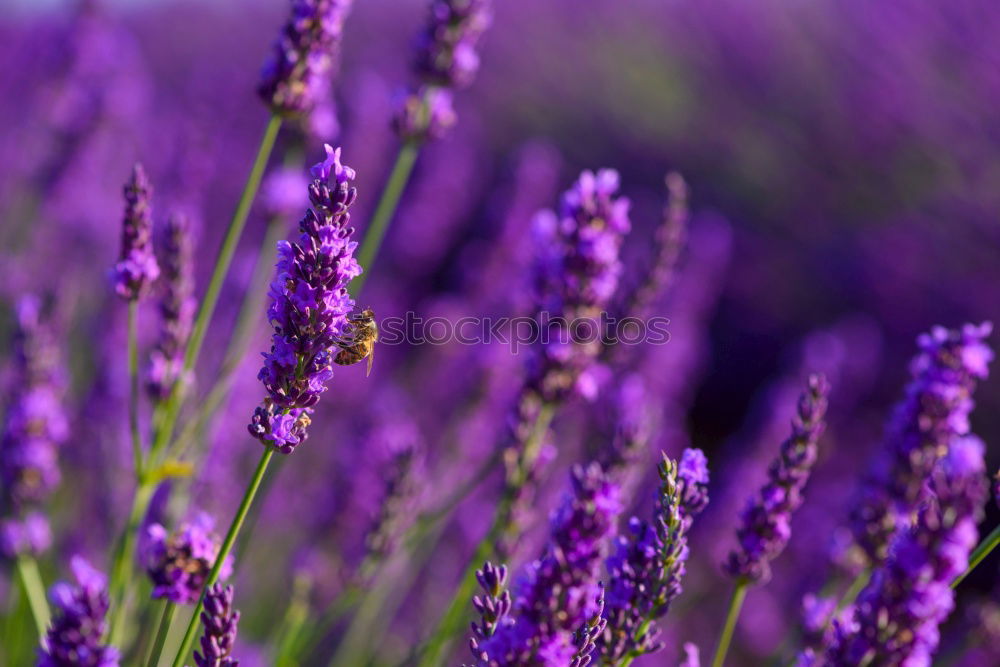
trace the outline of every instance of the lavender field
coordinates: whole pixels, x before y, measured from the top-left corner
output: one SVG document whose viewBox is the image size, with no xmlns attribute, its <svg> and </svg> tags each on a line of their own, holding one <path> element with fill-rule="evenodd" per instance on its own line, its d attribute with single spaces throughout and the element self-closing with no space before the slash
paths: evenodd
<svg viewBox="0 0 1000 667">
<path fill-rule="evenodd" d="M 1000 288 L 1000 4 L 983 0 L 755 0 L 6 0 L 0 13 L 0 486 L 0 666 L 374 666 L 993 667 L 1000 664 L 1000 389 L 994 368 Z"/>
</svg>

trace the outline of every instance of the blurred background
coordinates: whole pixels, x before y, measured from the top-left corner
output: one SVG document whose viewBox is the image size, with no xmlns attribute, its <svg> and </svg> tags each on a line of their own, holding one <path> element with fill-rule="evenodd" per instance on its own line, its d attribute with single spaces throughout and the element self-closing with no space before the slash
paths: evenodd
<svg viewBox="0 0 1000 667">
<path fill-rule="evenodd" d="M 801 565 L 824 562 L 893 402 L 901 395 L 917 335 L 936 324 L 952 327 L 1000 317 L 1000 4 L 986 0 L 928 3 L 909 1 L 503 0 L 483 41 L 481 75 L 457 97 L 458 125 L 447 137 L 425 148 L 361 301 L 383 316 L 412 310 L 425 316 L 511 314 L 523 307 L 530 215 L 551 205 L 583 168 L 616 167 L 634 207 L 626 256 L 637 280 L 663 205 L 665 172 L 680 171 L 691 185 L 692 227 L 678 282 L 656 311 L 671 319 L 671 344 L 637 352 L 633 367 L 661 400 L 650 462 L 662 447 L 675 456 L 687 442 L 706 449 L 714 474 L 712 506 L 695 530 L 687 591 L 664 622 L 668 662 L 678 653 L 671 637 L 695 638 L 709 651 L 730 586 L 720 569 L 743 498 L 759 485 L 784 435 L 804 373 L 822 369 L 834 385 L 830 428 L 819 467 L 771 586 L 751 592 L 733 659 L 751 665 L 776 652 L 795 623 L 801 593 L 818 588 L 828 571 Z M 283 0 L 81 2 L 6 0 L 0 23 L 0 341 L 10 340 L 12 302 L 25 291 L 48 295 L 66 341 L 74 435 L 62 451 L 64 484 L 55 503 L 57 554 L 83 551 L 100 563 L 125 512 L 131 487 L 125 413 L 125 309 L 108 288 L 107 271 L 117 257 L 123 182 L 138 159 L 153 179 L 156 221 L 179 209 L 196 221 L 198 289 L 203 287 L 268 114 L 254 92 L 260 67 L 289 9 Z M 310 580 L 309 604 L 318 609 L 335 596 L 360 554 L 399 443 L 418 447 L 426 480 L 473 469 L 499 439 L 521 364 L 502 349 L 412 348 L 382 347 L 369 380 L 357 366 L 339 371 L 317 414 L 310 441 L 281 464 L 238 572 L 246 663 L 250 666 L 291 597 L 294 575 Z M 428 11 L 424 0 L 357 0 L 347 24 L 330 117 L 282 134 L 272 167 L 299 173 L 322 156 L 322 142 L 343 145 L 344 160 L 358 171 L 357 225 L 362 231 L 397 149 L 389 120 L 412 75 L 413 43 Z M 401 563 L 412 580 L 383 615 L 369 651 L 375 664 L 398 664 L 443 608 L 496 493 L 489 480 L 458 513 L 428 563 Z M 263 393 L 255 376 L 267 334 L 262 310 L 251 352 L 235 373 L 231 396 L 197 432 L 210 457 L 190 487 L 196 505 L 226 523 L 259 452 L 244 426 Z M 199 379 L 216 374 L 270 217 L 284 217 L 290 234 L 306 202 L 269 200 L 266 187 L 253 211 L 204 354 Z M 558 421 L 539 508 L 550 508 L 565 488 L 566 468 L 601 437 L 592 406 L 577 400 Z M 1000 464 L 1000 383 L 991 379 L 979 389 L 972 427 L 990 446 L 990 470 Z M 998 571 L 995 554 L 963 594 L 971 599 L 989 590 Z M 157 315 L 151 302 L 142 312 L 144 343 L 155 340 Z M 619 372 L 595 401 L 604 404 L 624 383 Z M 961 636 L 966 617 L 954 614 L 947 637 Z M 417 508 L 435 493 L 429 482 L 411 501 Z M 190 510 L 177 500 L 162 511 L 175 518 Z M 635 505 L 647 513 L 652 499 L 645 486 Z M 63 573 L 58 556 L 46 568 Z"/>
</svg>

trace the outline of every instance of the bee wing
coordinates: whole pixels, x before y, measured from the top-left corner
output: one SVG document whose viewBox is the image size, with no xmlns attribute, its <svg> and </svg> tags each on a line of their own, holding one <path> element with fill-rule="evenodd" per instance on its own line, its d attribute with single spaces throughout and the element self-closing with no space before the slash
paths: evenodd
<svg viewBox="0 0 1000 667">
<path fill-rule="evenodd" d="M 373 364 L 375 346 L 373 343 L 369 349 L 367 365 L 366 377 L 370 376 Z"/>
</svg>

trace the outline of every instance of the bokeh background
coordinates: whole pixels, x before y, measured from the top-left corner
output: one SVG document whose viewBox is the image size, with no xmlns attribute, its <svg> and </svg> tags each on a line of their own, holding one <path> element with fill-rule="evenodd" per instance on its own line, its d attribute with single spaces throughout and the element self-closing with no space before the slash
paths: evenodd
<svg viewBox="0 0 1000 667">
<path fill-rule="evenodd" d="M 722 616 L 729 584 L 720 570 L 743 498 L 759 484 L 790 419 L 799 382 L 809 370 L 825 370 L 834 386 L 830 434 L 789 548 L 769 588 L 752 591 L 737 637 L 734 659 L 750 666 L 774 654 L 796 622 L 800 595 L 823 582 L 827 555 L 893 402 L 904 385 L 916 335 L 936 324 L 952 326 L 1000 317 L 1000 4 L 984 0 L 933 3 L 899 0 L 720 0 L 504 0 L 484 41 L 480 76 L 457 100 L 457 129 L 424 151 L 362 300 L 383 316 L 407 311 L 454 316 L 515 313 L 524 304 L 531 214 L 552 204 L 582 168 L 615 167 L 634 206 L 627 256 L 637 281 L 662 207 L 664 172 L 677 169 L 690 182 L 693 222 L 677 285 L 656 311 L 672 319 L 670 345 L 636 352 L 633 366 L 663 400 L 651 463 L 661 447 L 675 456 L 688 441 L 707 450 L 714 471 L 713 502 L 694 534 L 687 592 L 664 623 L 668 662 L 678 652 L 670 637 L 695 638 L 707 652 Z M 62 572 L 60 555 L 81 550 L 100 563 L 125 513 L 131 487 L 125 413 L 124 307 L 111 295 L 106 272 L 117 256 L 122 184 L 135 160 L 143 161 L 154 183 L 156 216 L 182 209 L 197 222 L 198 289 L 202 289 L 268 114 L 254 93 L 259 69 L 288 8 L 280 1 L 6 2 L 0 23 L 0 339 L 9 350 L 11 303 L 26 290 L 51 296 L 72 372 L 73 435 L 62 453 L 65 482 L 54 504 L 59 547 L 48 571 Z M 246 664 L 253 664 L 292 594 L 292 577 L 305 571 L 314 583 L 308 598 L 317 610 L 334 596 L 362 552 L 365 529 L 376 513 L 388 462 L 400 441 L 420 443 L 425 482 L 412 507 L 432 502 L 442 482 L 475 467 L 499 439 L 521 364 L 501 348 L 382 347 L 370 380 L 356 367 L 339 372 L 316 417 L 310 442 L 281 464 L 238 572 Z M 337 121 L 280 137 L 278 154 L 293 173 L 320 158 L 323 140 L 338 144 L 359 175 L 356 224 L 363 229 L 398 145 L 389 125 L 396 101 L 410 79 L 414 37 L 426 18 L 423 0 L 358 0 L 348 21 L 335 93 Z M 410 579 L 370 633 L 376 664 L 398 664 L 443 607 L 494 498 L 496 480 L 488 480 L 456 516 L 426 563 L 402 563 Z M 255 376 L 266 338 L 263 313 L 252 350 L 235 374 L 232 395 L 199 433 L 209 457 L 190 487 L 195 503 L 227 522 L 260 446 L 246 435 L 245 422 L 262 393 Z M 253 211 L 199 369 L 200 379 L 215 375 L 271 213 L 266 191 Z M 565 487 L 566 467 L 600 444 L 602 410 L 578 400 L 555 425 L 556 460 L 547 469 L 538 525 Z M 1000 383 L 992 379 L 979 389 L 973 429 L 990 445 L 990 469 L 1000 464 Z M 989 591 L 998 571 L 996 556 L 978 571 L 965 597 Z M 149 345 L 157 332 L 155 308 L 147 306 L 142 335 Z M 945 637 L 945 653 L 967 620 L 956 613 Z M 599 407 L 624 383 L 622 371 L 595 400 Z M 162 511 L 174 517 L 190 510 L 176 500 Z M 635 500 L 642 512 L 651 504 L 646 489 Z M 299 215 L 285 212 L 289 232 Z"/>
</svg>

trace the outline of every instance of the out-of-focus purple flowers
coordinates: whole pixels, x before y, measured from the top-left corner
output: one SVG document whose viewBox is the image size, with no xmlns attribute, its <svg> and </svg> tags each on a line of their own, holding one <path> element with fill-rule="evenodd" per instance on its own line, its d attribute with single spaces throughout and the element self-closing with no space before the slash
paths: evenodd
<svg viewBox="0 0 1000 667">
<path fill-rule="evenodd" d="M 264 354 L 265 363 L 258 376 L 269 393 L 263 406 L 256 408 L 249 430 L 254 437 L 284 453 L 289 453 L 305 438 L 311 409 L 318 401 L 332 375 L 333 348 L 347 330 L 347 316 L 355 305 L 347 291 L 347 284 L 362 271 L 353 255 L 356 245 L 352 238 L 349 209 L 358 194 L 353 186 L 354 170 L 340 163 L 340 150 L 326 145 L 327 159 L 313 167 L 309 194 L 312 207 L 299 224 L 300 236 L 297 242 L 281 241 L 278 245 L 277 273 L 271 285 L 268 318 L 274 328 L 271 351 Z"/>
<path fill-rule="evenodd" d="M 352 4 L 352 0 L 292 0 L 292 14 L 275 43 L 273 56 L 264 66 L 258 92 L 274 113 L 285 116 L 293 116 L 310 113 L 325 94 L 329 94 L 329 79 L 332 75 L 344 23 Z"/>
<path fill-rule="evenodd" d="M 176 382 L 183 381 L 182 374 L 184 350 L 191 331 L 196 305 L 194 296 L 192 246 L 189 224 L 185 216 L 177 214 L 169 219 L 164 231 L 161 258 L 162 280 L 162 294 L 159 307 L 162 320 L 160 336 L 156 346 L 150 355 L 148 390 L 155 400 L 164 400 L 169 396 Z"/>
<path fill-rule="evenodd" d="M 204 627 L 204 633 L 200 640 L 201 652 L 195 652 L 195 662 L 197 667 L 238 667 L 239 661 L 231 656 L 235 644 L 240 616 L 240 612 L 233 608 L 234 590 L 232 586 L 225 587 L 217 583 L 208 588 L 205 594 L 204 609 L 201 613 L 201 620 Z"/>
<path fill-rule="evenodd" d="M 94 569 L 80 556 L 72 558 L 71 567 L 77 583 L 59 582 L 51 588 L 50 597 L 54 610 L 53 617 L 42 647 L 39 651 L 38 667 L 64 667 L 71 665 L 82 667 L 117 667 L 120 658 L 115 648 L 102 644 L 102 637 L 107 629 L 106 616 L 109 606 L 105 576 Z"/>
<path fill-rule="evenodd" d="M 67 438 L 67 421 L 62 403 L 65 379 L 59 353 L 48 326 L 43 320 L 41 303 L 35 297 L 27 296 L 19 302 L 16 313 L 17 331 L 14 343 L 14 365 L 12 369 L 5 422 L 0 441 L 0 556 L 13 557 L 21 553 L 38 553 L 46 549 L 50 541 L 47 519 L 35 509 L 44 501 L 59 482 L 58 447 Z"/>
<path fill-rule="evenodd" d="M 117 294 L 124 299 L 134 301 L 146 295 L 153 284 L 159 276 L 160 270 L 153 250 L 151 206 L 152 187 L 141 164 L 136 164 L 128 181 L 124 187 L 124 196 L 126 204 L 122 227 L 120 259 L 114 268 L 114 287 Z"/>
<path fill-rule="evenodd" d="M 152 597 L 165 599 L 178 604 L 194 604 L 199 598 L 205 583 L 219 553 L 221 540 L 213 531 L 215 522 L 206 514 L 200 513 L 191 521 L 183 524 L 171 535 L 161 524 L 153 524 L 147 527 L 144 542 L 141 546 L 141 559 L 153 584 Z M 228 579 L 232 571 L 232 555 L 223 562 L 219 575 L 220 580 Z"/>
<path fill-rule="evenodd" d="M 607 560 L 606 565 L 609 578 L 606 615 L 607 625 L 598 643 L 599 655 L 606 664 L 617 664 L 627 656 L 635 657 L 659 651 L 663 646 L 657 639 L 658 632 L 652 622 L 666 614 L 672 601 L 682 592 L 681 581 L 685 573 L 685 564 L 689 554 L 688 534 L 694 518 L 708 503 L 709 471 L 704 453 L 697 449 L 685 449 L 679 464 L 665 455 L 659 467 L 660 483 L 654 520 L 648 523 L 633 516 L 629 522 L 629 536 L 622 535 L 617 538 L 614 552 Z"/>
<path fill-rule="evenodd" d="M 738 548 L 730 554 L 726 567 L 730 574 L 754 582 L 770 579 L 770 562 L 782 552 L 791 536 L 790 522 L 793 513 L 803 502 L 803 491 L 817 457 L 817 441 L 824 431 L 829 387 L 823 375 L 811 375 L 808 380 L 806 390 L 800 398 L 797 415 L 792 424 L 792 435 L 782 444 L 779 457 L 773 462 L 768 472 L 768 480 L 757 498 L 751 498 L 741 516 L 741 523 L 737 532 Z"/>
<path fill-rule="evenodd" d="M 586 630 L 602 607 L 603 595 L 598 579 L 608 539 L 614 532 L 618 515 L 622 509 L 617 485 L 609 480 L 598 464 L 575 466 L 571 475 L 572 491 L 552 518 L 550 542 L 544 557 L 530 564 L 519 587 L 515 603 L 515 615 L 502 620 L 492 637 L 478 642 L 476 657 L 481 665 L 518 665 L 527 663 L 545 665 L 566 665 L 582 658 L 576 634 Z"/>
<path fill-rule="evenodd" d="M 929 493 L 912 526 L 898 535 L 884 565 L 876 569 L 869 584 L 859 597 L 852 624 L 838 624 L 835 642 L 825 657 L 825 663 L 839 667 L 859 664 L 928 666 L 939 642 L 939 626 L 949 615 L 954 605 L 953 579 L 967 569 L 970 553 L 978 541 L 977 524 L 981 517 L 988 493 L 982 441 L 974 436 L 957 436 L 929 478 L 927 486 Z"/>
<path fill-rule="evenodd" d="M 910 365 L 913 379 L 907 387 L 904 398 L 897 406 L 886 432 L 884 458 L 878 461 L 879 468 L 869 481 L 852 515 L 855 538 L 871 563 L 878 565 L 886 558 L 894 534 L 909 522 L 911 516 L 925 499 L 925 483 L 939 458 L 946 454 L 950 445 L 959 437 L 970 433 L 969 416 L 974 406 L 972 397 L 978 381 L 986 378 L 993 353 L 985 341 L 993 329 L 990 322 L 977 325 L 968 324 L 958 331 L 938 327 L 918 338 L 919 352 Z"/>
</svg>

